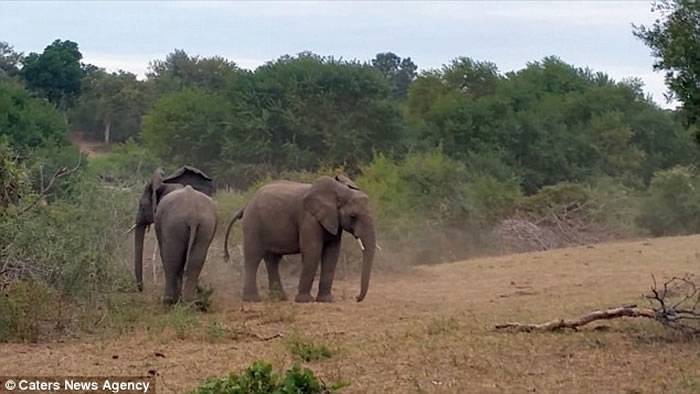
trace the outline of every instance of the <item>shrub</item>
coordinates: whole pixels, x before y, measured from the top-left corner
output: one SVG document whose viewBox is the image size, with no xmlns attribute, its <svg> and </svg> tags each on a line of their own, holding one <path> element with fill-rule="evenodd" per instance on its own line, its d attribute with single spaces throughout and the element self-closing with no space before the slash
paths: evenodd
<svg viewBox="0 0 700 394">
<path fill-rule="evenodd" d="M 107 183 L 115 186 L 128 187 L 132 186 L 141 189 L 147 180 L 161 163 L 154 156 L 143 147 L 137 144 L 132 139 L 124 143 L 113 145 L 110 154 L 98 157 L 92 158 L 89 163 L 89 168 L 92 175 Z"/>
<path fill-rule="evenodd" d="M 160 317 L 157 323 L 160 333 L 167 329 L 172 329 L 177 339 L 186 339 L 194 330 L 199 328 L 200 323 L 192 309 L 186 305 L 179 303 L 170 308 L 167 313 Z"/>
<path fill-rule="evenodd" d="M 409 251 L 403 255 L 391 255 L 391 251 L 378 255 L 388 255 L 390 260 L 421 262 L 434 262 L 457 259 L 472 255 L 488 247 L 489 240 L 485 238 L 484 227 L 488 227 L 508 214 L 521 195 L 517 179 L 508 177 L 504 166 L 493 164 L 497 159 L 493 157 L 483 159 L 502 169 L 495 176 L 449 158 L 439 150 L 409 154 L 399 162 L 378 154 L 371 163 L 362 169 L 362 174 L 357 180 L 358 185 L 370 195 L 377 217 L 377 226 L 382 242 L 388 242 L 391 249 Z"/>
<path fill-rule="evenodd" d="M 16 210 L 10 210 L 0 223 L 0 233 L 6 236 L 1 241 L 4 247 L 0 259 L 22 268 L 26 274 L 39 279 L 71 296 L 87 297 L 120 288 L 125 284 L 126 272 L 118 262 L 118 253 L 123 252 L 124 231 L 130 226 L 133 197 L 129 192 L 108 190 L 87 178 L 76 182 L 74 195 L 71 200 L 61 200 L 45 206 L 40 206 L 19 215 Z"/>
<path fill-rule="evenodd" d="M 288 340 L 287 343 L 288 348 L 291 354 L 303 361 L 309 362 L 312 361 L 316 361 L 332 357 L 333 351 L 324 344 L 323 343 L 317 344 L 308 339 L 293 334 Z"/>
<path fill-rule="evenodd" d="M 196 394 L 295 394 L 299 393 L 310 394 L 330 393 L 334 391 L 332 387 L 328 387 L 315 376 L 311 370 L 295 365 L 282 376 L 274 372 L 271 364 L 263 361 L 256 361 L 241 374 L 231 374 L 225 378 L 210 378 L 192 392 Z"/>
<path fill-rule="evenodd" d="M 0 83 L 0 139 L 4 139 L 8 143 L 16 150 L 23 153 L 29 149 L 40 146 L 57 144 L 62 145 L 67 144 L 66 129 L 61 113 L 46 101 L 35 98 L 16 81 L 2 79 Z"/>
<path fill-rule="evenodd" d="M 671 169 L 657 172 L 653 177 L 649 188 L 643 201 L 638 221 L 640 225 L 656 236 L 695 233 L 700 231 L 700 200 L 698 192 L 700 185 L 700 178 L 694 168 L 678 166 Z"/>
<path fill-rule="evenodd" d="M 0 209 L 8 206 L 8 205 L 17 203 L 21 196 L 29 192 L 29 182 L 28 175 L 24 167 L 18 162 L 12 149 L 7 145 L 0 143 Z"/>
<path fill-rule="evenodd" d="M 50 301 L 54 295 L 52 290 L 42 283 L 34 280 L 22 280 L 9 283 L 6 288 L 0 290 L 0 342 L 11 340 L 16 340 L 36 342 L 41 334 L 42 323 L 48 318 L 51 311 Z"/>
</svg>

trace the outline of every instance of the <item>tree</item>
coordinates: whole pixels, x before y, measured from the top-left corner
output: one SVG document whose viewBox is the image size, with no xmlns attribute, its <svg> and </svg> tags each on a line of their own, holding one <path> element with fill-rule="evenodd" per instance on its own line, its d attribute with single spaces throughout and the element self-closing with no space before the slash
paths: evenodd
<svg viewBox="0 0 700 394">
<path fill-rule="evenodd" d="M 16 52 L 13 47 L 6 42 L 0 41 L 0 78 L 9 77 L 13 77 L 19 73 L 19 67 L 22 62 L 24 57 L 21 52 Z"/>
<path fill-rule="evenodd" d="M 49 104 L 42 100 L 34 98 L 22 87 L 20 83 L 9 79 L 5 80 L 0 79 L 0 138 L 10 145 L 15 151 L 23 153 L 31 149 L 46 145 L 51 145 L 56 143 L 63 144 L 67 142 L 65 135 L 66 129 L 58 112 Z"/>
<path fill-rule="evenodd" d="M 485 61 L 475 61 L 467 57 L 460 57 L 453 60 L 450 64 L 443 67 L 442 71 L 447 85 L 459 90 L 470 97 L 480 97 L 494 93 L 495 89 L 500 77 L 497 66 L 493 63 Z"/>
<path fill-rule="evenodd" d="M 656 59 L 653 69 L 665 71 L 665 82 L 670 91 L 668 99 L 677 98 L 683 105 L 683 110 L 687 124 L 695 124 L 700 118 L 700 3 L 692 0 L 658 0 L 653 3 L 653 10 L 659 13 L 660 17 L 650 26 L 634 26 L 634 34 L 652 49 L 652 54 Z"/>
<path fill-rule="evenodd" d="M 413 62 L 410 57 L 403 59 L 391 52 L 377 54 L 371 62 L 372 66 L 381 72 L 390 83 L 393 97 L 399 99 L 405 98 L 407 94 L 409 86 L 417 76 L 417 67 Z"/>
<path fill-rule="evenodd" d="M 51 45 L 47 46 L 41 54 L 31 53 L 23 60 L 22 74 L 29 88 L 43 95 L 61 110 L 65 111 L 80 91 L 83 72 L 80 62 L 82 58 L 77 42 L 56 40 Z"/>
<path fill-rule="evenodd" d="M 692 155 L 687 143 L 687 135 L 669 113 L 660 109 L 644 95 L 639 81 L 631 80 L 618 83 L 604 74 L 566 64 L 556 57 L 548 57 L 521 70 L 501 75 L 492 63 L 474 61 L 467 58 L 458 58 L 440 69 L 422 73 L 408 90 L 408 118 L 418 134 L 416 142 L 421 149 L 441 147 L 444 153 L 473 167 L 473 162 L 485 159 L 494 173 L 488 174 L 500 179 L 512 169 L 527 193 L 536 192 L 539 188 L 564 181 L 579 182 L 600 175 L 624 178 L 637 183 L 648 182 L 655 171 L 680 163 L 690 163 Z"/>
<path fill-rule="evenodd" d="M 82 93 L 71 113 L 71 118 L 75 126 L 102 133 L 104 143 L 110 143 L 113 139 L 121 141 L 139 134 L 141 123 L 141 119 L 146 108 L 146 97 L 143 83 L 137 80 L 134 74 L 123 71 L 109 73 L 102 69 L 88 71 L 82 83 Z"/>
<path fill-rule="evenodd" d="M 220 91 L 224 89 L 229 81 L 242 72 L 235 63 L 219 56 L 207 57 L 191 56 L 181 49 L 175 49 L 172 53 L 168 54 L 164 60 L 155 60 L 151 62 L 149 71 L 147 75 L 148 80 L 154 87 L 157 95 L 178 91 L 187 88 L 198 88 L 215 91 Z"/>
<path fill-rule="evenodd" d="M 279 151 L 270 158 L 274 168 L 301 169 L 315 169 L 322 165 L 343 166 L 351 170 L 359 168 L 360 164 L 371 159 L 373 151 L 386 152 L 401 150 L 403 141 L 403 124 L 400 112 L 390 96 L 390 88 L 386 80 L 371 66 L 357 62 L 338 60 L 309 53 L 301 53 L 295 57 L 286 56 L 258 68 L 251 78 L 246 99 L 250 108 L 256 111 L 255 117 L 260 119 L 273 147 L 279 147 Z"/>
<path fill-rule="evenodd" d="M 228 125 L 230 103 L 220 97 L 200 89 L 187 89 L 182 91 L 163 96 L 154 106 L 152 110 L 143 119 L 143 140 L 149 149 L 167 162 L 176 164 L 187 163 L 195 166 L 209 173 L 221 155 L 221 150 Z"/>
</svg>

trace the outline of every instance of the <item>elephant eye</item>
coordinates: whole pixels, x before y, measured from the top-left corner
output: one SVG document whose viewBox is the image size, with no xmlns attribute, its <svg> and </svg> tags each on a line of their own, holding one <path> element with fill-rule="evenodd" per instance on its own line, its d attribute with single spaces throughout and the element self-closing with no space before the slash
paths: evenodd
<svg viewBox="0 0 700 394">
<path fill-rule="evenodd" d="M 353 221 L 357 220 L 357 214 L 350 214 L 350 219 Z"/>
</svg>

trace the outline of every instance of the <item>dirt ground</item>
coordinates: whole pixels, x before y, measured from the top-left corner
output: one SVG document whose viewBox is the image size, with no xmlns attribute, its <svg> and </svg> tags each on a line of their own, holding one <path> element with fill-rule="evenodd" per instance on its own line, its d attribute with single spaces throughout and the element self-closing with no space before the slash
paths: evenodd
<svg viewBox="0 0 700 394">
<path fill-rule="evenodd" d="M 376 274 L 364 303 L 353 302 L 359 286 L 359 277 L 340 279 L 334 287 L 336 303 L 299 305 L 289 302 L 240 303 L 233 288 L 219 293 L 212 313 L 196 314 L 179 335 L 171 326 L 142 324 L 121 334 L 82 337 L 58 343 L 0 345 L 0 375 L 24 374 L 43 375 L 143 375 L 156 372 L 159 392 L 187 392 L 206 378 L 241 370 L 257 359 L 269 360 L 277 368 L 290 367 L 295 360 L 288 350 L 288 338 L 295 335 L 329 346 L 334 353 L 329 359 L 304 363 L 326 382 L 344 381 L 351 384 L 341 392 L 352 393 L 492 392 L 621 393 L 700 393 L 700 340 L 679 337 L 653 322 L 630 319 L 593 324 L 578 332 L 517 334 L 493 331 L 494 324 L 507 321 L 540 322 L 559 317 L 571 317 L 596 309 L 631 303 L 646 304 L 641 296 L 650 286 L 652 273 L 658 279 L 689 273 L 700 274 L 700 235 L 614 243 L 418 267 L 404 274 Z M 289 278 L 287 292 L 293 296 L 294 278 Z"/>
</svg>

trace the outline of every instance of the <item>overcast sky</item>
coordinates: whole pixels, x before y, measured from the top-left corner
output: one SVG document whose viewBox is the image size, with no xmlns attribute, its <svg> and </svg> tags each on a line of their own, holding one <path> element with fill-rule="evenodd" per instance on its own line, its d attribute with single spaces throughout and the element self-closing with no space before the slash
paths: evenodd
<svg viewBox="0 0 700 394">
<path fill-rule="evenodd" d="M 653 60 L 647 47 L 632 35 L 632 24 L 650 24 L 654 20 L 649 1 L 575 1 L 401 2 L 291 2 L 12 2 L 0 1 L 0 41 L 7 41 L 21 52 L 39 52 L 57 37 L 78 42 L 85 61 L 111 70 L 124 69 L 143 76 L 150 60 L 164 57 L 175 48 L 184 49 L 188 54 L 220 55 L 235 61 L 239 66 L 252 69 L 269 60 L 307 50 L 320 54 L 352 59 L 369 60 L 378 52 L 392 51 L 402 57 L 411 57 L 420 69 L 437 68 L 459 55 L 495 62 L 501 71 L 518 70 L 531 61 L 555 54 L 569 63 L 606 72 L 617 80 L 627 77 L 640 77 L 657 102 L 665 107 L 663 75 L 652 70 Z"/>
</svg>

